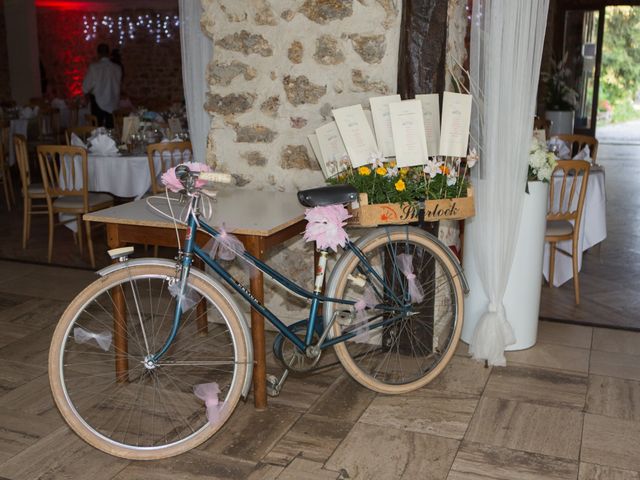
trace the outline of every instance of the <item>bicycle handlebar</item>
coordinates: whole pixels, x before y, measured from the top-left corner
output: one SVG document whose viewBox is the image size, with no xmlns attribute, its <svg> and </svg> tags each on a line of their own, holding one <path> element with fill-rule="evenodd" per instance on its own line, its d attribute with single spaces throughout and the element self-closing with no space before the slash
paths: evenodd
<svg viewBox="0 0 640 480">
<path fill-rule="evenodd" d="M 209 172 L 191 171 L 188 166 L 182 164 L 175 167 L 175 174 L 178 179 L 188 191 L 191 191 L 195 185 L 195 180 L 200 179 L 204 181 L 229 184 L 233 182 L 234 178 L 231 174 L 218 172 Z"/>
</svg>

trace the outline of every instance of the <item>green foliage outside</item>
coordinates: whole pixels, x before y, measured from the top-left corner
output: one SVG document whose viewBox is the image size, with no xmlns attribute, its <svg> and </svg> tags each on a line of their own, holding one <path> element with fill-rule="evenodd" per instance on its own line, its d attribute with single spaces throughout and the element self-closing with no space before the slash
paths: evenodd
<svg viewBox="0 0 640 480">
<path fill-rule="evenodd" d="M 640 105 L 634 108 L 634 102 L 640 95 L 640 7 L 622 6 L 606 7 L 604 39 L 600 80 L 599 110 L 603 119 L 616 123 L 640 118 Z"/>
</svg>

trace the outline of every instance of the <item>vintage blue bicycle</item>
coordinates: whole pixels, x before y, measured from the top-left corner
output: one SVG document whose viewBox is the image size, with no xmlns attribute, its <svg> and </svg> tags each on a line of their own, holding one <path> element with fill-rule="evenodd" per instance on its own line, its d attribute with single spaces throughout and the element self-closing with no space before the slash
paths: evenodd
<svg viewBox="0 0 640 480">
<path fill-rule="evenodd" d="M 180 165 L 176 171 L 189 206 L 185 242 L 175 261 L 156 258 L 128 259 L 126 251 L 112 253 L 121 261 L 98 272 L 100 276 L 74 299 L 63 314 L 53 336 L 49 358 L 49 374 L 54 400 L 69 426 L 88 443 L 110 454 L 131 459 L 160 459 L 186 452 L 208 439 L 227 421 L 241 397 L 247 397 L 251 382 L 253 359 L 250 332 L 244 315 L 229 290 L 236 292 L 278 329 L 273 352 L 288 373 L 314 370 L 324 350 L 332 346 L 347 372 L 365 387 L 386 394 L 404 393 L 425 385 L 441 372 L 454 353 L 461 332 L 466 281 L 457 259 L 437 238 L 416 227 L 398 226 L 371 229 L 355 242 L 348 241 L 322 289 L 328 251 L 320 251 L 315 287 L 310 292 L 247 252 L 239 254 L 245 262 L 310 303 L 308 318 L 287 327 L 227 271 L 226 265 L 198 246 L 195 238 L 203 233 L 215 238 L 221 234 L 205 222 L 201 209 L 204 194 L 195 186 L 198 176 L 220 181 L 220 174 L 200 174 Z M 336 186 L 298 192 L 305 206 L 351 203 L 357 193 L 349 186 Z M 193 394 L 200 385 L 213 386 L 215 397 Z M 424 295 L 417 300 L 409 293 L 411 280 L 419 284 Z M 215 272 L 212 276 L 192 265 L 198 257 Z M 411 259 L 410 279 L 397 259 Z"/>
</svg>

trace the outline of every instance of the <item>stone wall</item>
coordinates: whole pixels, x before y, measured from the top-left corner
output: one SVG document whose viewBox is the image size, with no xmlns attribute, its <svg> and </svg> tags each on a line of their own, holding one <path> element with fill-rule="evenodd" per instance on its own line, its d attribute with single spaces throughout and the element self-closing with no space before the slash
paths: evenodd
<svg viewBox="0 0 640 480">
<path fill-rule="evenodd" d="M 116 36 L 108 33 L 105 29 L 99 29 L 96 38 L 85 42 L 83 28 L 83 15 L 91 15 L 91 12 L 46 9 L 42 8 L 38 10 L 38 32 L 41 59 L 47 75 L 49 94 L 63 98 L 67 98 L 82 95 L 81 86 L 88 65 L 95 60 L 96 48 L 99 43 L 107 43 L 112 48 L 120 48 L 125 75 L 122 90 L 135 104 L 155 108 L 177 101 L 183 101 L 180 43 L 178 34 L 157 44 L 153 35 L 142 32 L 133 39 L 127 39 L 122 47 L 118 46 Z M 109 12 L 111 16 L 122 15 L 129 15 L 135 18 L 142 13 L 155 15 L 155 11 L 130 10 L 119 12 Z M 177 14 L 177 11 L 162 11 L 170 15 Z"/>
<path fill-rule="evenodd" d="M 241 184 L 256 188 L 294 190 L 323 184 L 323 177 L 307 142 L 307 136 L 319 126 L 331 120 L 331 109 L 361 103 L 366 107 L 370 96 L 396 93 L 397 57 L 400 19 L 400 2 L 395 0 L 251 0 L 240 2 L 233 0 L 203 0 L 204 7 L 203 26 L 214 42 L 214 55 L 208 73 L 210 90 L 205 107 L 213 117 L 210 141 L 209 160 L 219 168 L 240 175 Z"/>
<path fill-rule="evenodd" d="M 4 8 L 4 4 L 3 0 L 0 0 L 0 101 L 11 99 L 11 94 L 9 70 L 9 65 L 7 47 Z"/>
</svg>

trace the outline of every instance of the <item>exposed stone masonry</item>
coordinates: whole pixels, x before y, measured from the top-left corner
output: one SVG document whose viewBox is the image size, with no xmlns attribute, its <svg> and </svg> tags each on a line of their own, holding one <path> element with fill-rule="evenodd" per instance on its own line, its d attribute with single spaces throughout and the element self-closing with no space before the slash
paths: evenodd
<svg viewBox="0 0 640 480">
<path fill-rule="evenodd" d="M 214 56 L 207 73 L 210 90 L 204 107 L 213 117 L 208 158 L 220 168 L 239 175 L 249 187 L 288 190 L 322 185 L 323 178 L 306 137 L 319 126 L 332 119 L 331 109 L 361 102 L 367 108 L 369 96 L 395 92 L 401 2 L 397 0 L 203 0 L 204 13 L 201 24 L 214 43 Z"/>
</svg>

